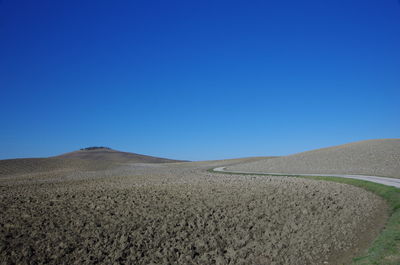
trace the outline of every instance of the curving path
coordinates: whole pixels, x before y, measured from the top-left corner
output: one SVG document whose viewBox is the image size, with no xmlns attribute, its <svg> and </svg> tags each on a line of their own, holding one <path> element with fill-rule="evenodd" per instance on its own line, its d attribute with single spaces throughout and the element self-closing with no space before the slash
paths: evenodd
<svg viewBox="0 0 400 265">
<path fill-rule="evenodd" d="M 326 176 L 357 179 L 362 180 L 368 181 L 398 188 L 400 188 L 400 179 L 391 178 L 385 177 L 372 176 L 356 175 L 352 175 L 330 174 L 292 174 L 272 173 L 256 172 L 234 171 L 228 171 L 227 172 L 226 167 L 218 167 L 213 169 L 215 170 L 213 171 L 220 172 L 232 173 L 249 174 L 263 174 L 267 175 L 286 176 Z"/>
</svg>

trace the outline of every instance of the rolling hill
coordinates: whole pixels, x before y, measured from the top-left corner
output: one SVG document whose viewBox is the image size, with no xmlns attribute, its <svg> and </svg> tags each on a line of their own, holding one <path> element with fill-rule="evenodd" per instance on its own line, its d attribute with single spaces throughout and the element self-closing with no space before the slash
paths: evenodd
<svg viewBox="0 0 400 265">
<path fill-rule="evenodd" d="M 134 153 L 118 151 L 105 147 L 89 147 L 80 150 L 64 154 L 57 156 L 57 158 L 68 159 L 98 160 L 108 161 L 120 163 L 161 163 L 184 162 L 180 160 L 175 160 L 144 155 Z"/>
<path fill-rule="evenodd" d="M 254 172 L 275 173 L 300 174 L 355 174 L 394 177 L 400 177 L 400 139 L 377 139 L 351 143 L 337 146 L 319 149 L 267 160 L 263 160 L 235 165 L 227 168 L 229 170 L 234 170 Z"/>
<path fill-rule="evenodd" d="M 156 157 L 118 151 L 104 147 L 89 147 L 76 151 L 49 158 L 30 158 L 14 159 L 0 160 L 0 175 L 9 175 L 57 171 L 64 171 L 79 170 L 83 171 L 88 170 L 103 170 L 122 163 L 160 163 L 183 162 L 182 161 Z"/>
</svg>

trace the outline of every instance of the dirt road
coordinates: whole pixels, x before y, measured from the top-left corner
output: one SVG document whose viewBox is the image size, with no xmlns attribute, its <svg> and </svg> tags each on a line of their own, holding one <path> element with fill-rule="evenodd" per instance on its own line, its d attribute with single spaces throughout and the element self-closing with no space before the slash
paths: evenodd
<svg viewBox="0 0 400 265">
<path fill-rule="evenodd" d="M 256 172 L 238 171 L 234 171 L 230 170 L 226 171 L 226 167 L 219 167 L 214 169 L 214 171 L 219 172 L 235 173 L 252 174 L 264 174 L 268 175 L 289 176 L 323 176 L 328 176 L 345 178 L 349 178 L 363 180 L 394 187 L 399 188 L 400 188 L 400 179 L 391 178 L 385 177 L 374 176 L 354 175 L 331 174 L 284 174 L 280 173 L 262 172 Z"/>
</svg>

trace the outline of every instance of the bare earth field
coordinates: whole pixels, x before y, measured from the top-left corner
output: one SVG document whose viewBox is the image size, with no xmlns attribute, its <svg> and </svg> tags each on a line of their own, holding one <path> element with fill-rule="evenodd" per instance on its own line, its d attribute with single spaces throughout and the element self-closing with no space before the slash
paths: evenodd
<svg viewBox="0 0 400 265">
<path fill-rule="evenodd" d="M 58 172 L 83 171 L 104 170 L 113 167 L 114 163 L 107 161 L 103 161 L 100 163 L 97 161 L 77 159 L 48 158 L 24 158 L 22 159 L 16 159 L 0 160 L 0 177 L 4 177 L 25 174 L 33 175 L 31 173 L 50 172 L 54 173 Z"/>
<path fill-rule="evenodd" d="M 344 174 L 367 175 L 400 178 L 400 139 L 380 139 L 378 140 L 371 140 L 358 142 L 337 146 L 315 150 L 305 152 L 273 159 L 253 161 L 248 163 L 242 163 L 228 168 L 228 170 L 235 171 L 293 174 Z"/>
<path fill-rule="evenodd" d="M 119 151 L 108 148 L 102 147 L 92 147 L 87 149 L 83 149 L 76 151 L 60 155 L 55 158 L 69 159 L 92 160 L 96 160 L 109 161 L 121 163 L 162 163 L 181 162 L 183 161 L 169 159 L 138 154 L 134 153 L 126 152 Z"/>
<path fill-rule="evenodd" d="M 80 150 L 48 158 L 32 158 L 12 159 L 0 160 L 0 176 L 8 176 L 46 172 L 50 172 L 55 173 L 77 171 L 81 172 L 86 171 L 96 171 L 110 169 L 122 164 L 131 163 L 160 163 L 183 162 L 181 161 L 168 159 L 126 152 L 117 151 L 109 148 L 99 147 L 93 147 L 88 150 Z M 243 162 L 248 161 L 249 159 L 244 159 Z M 252 161 L 254 161 L 254 158 L 249 160 Z"/>
<path fill-rule="evenodd" d="M 359 188 L 343 184 L 285 177 L 246 176 L 208 173 L 206 169 L 216 166 L 223 166 L 233 163 L 228 161 L 158 164 L 135 164 L 116 166 L 96 171 L 62 171 L 25 173 L 18 175 L 4 174 L 0 176 L 0 264 L 227 264 L 343 264 L 368 247 L 383 226 L 386 219 L 386 204 L 380 197 Z"/>
</svg>

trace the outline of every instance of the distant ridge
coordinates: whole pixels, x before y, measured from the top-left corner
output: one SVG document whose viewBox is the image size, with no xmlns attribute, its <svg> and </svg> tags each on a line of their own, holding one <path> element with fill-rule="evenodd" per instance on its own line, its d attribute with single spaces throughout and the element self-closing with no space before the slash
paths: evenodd
<svg viewBox="0 0 400 265">
<path fill-rule="evenodd" d="M 309 151 L 267 160 L 261 160 L 254 162 L 244 163 L 229 167 L 229 169 L 241 171 L 271 173 L 306 174 L 357 174 L 364 175 L 383 176 L 400 178 L 400 139 L 379 139 L 375 140 L 369 140 L 357 142 Z"/>
<path fill-rule="evenodd" d="M 114 150 L 108 147 L 104 147 L 100 146 L 99 147 L 93 146 L 95 147 L 88 147 L 75 151 L 56 156 L 56 158 L 71 159 L 96 160 L 100 160 L 116 162 L 121 163 L 163 163 L 180 162 L 184 162 L 181 160 L 177 160 L 162 158 L 139 154 Z"/>
<path fill-rule="evenodd" d="M 0 160 L 0 175 L 10 175 L 34 173 L 44 172 L 73 171 L 77 170 L 82 171 L 104 170 L 115 166 L 121 163 L 161 163 L 184 162 L 180 160 L 175 160 L 119 151 L 114 150 L 108 147 L 98 146 L 100 147 L 87 147 L 82 149 L 57 156 L 46 158 L 28 158 L 14 159 Z"/>
</svg>

